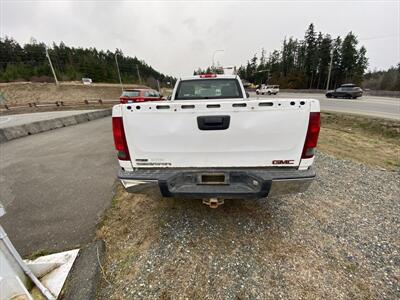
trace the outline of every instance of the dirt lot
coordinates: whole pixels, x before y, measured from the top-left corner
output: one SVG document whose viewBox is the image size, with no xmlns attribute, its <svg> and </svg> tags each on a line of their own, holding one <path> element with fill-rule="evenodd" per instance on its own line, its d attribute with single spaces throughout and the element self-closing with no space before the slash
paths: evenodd
<svg viewBox="0 0 400 300">
<path fill-rule="evenodd" d="M 157 190 L 148 190 L 134 195 L 125 193 L 122 187 L 118 188 L 112 204 L 98 230 L 98 237 L 105 240 L 107 247 L 105 271 L 97 299 L 400 299 L 400 159 L 399 122 L 348 115 L 327 113 L 322 115 L 322 128 L 316 162 L 318 177 L 306 193 L 278 198 L 271 198 L 254 201 L 244 200 L 230 200 L 215 211 L 203 205 L 200 200 L 190 200 L 161 198 Z"/>
<path fill-rule="evenodd" d="M 86 86 L 79 82 L 61 82 L 57 88 L 54 83 L 43 83 L 21 82 L 17 82 L 15 83 L 0 83 L 0 91 L 5 99 L 5 102 L 0 104 L 16 105 L 25 104 L 31 102 L 37 102 L 37 103 L 53 101 L 63 101 L 72 103 L 83 102 L 84 100 L 99 99 L 104 99 L 109 100 L 114 99 L 118 99 L 121 93 L 121 88 L 119 84 L 109 84 L 101 83 L 89 85 Z M 137 85 L 125 85 L 126 88 L 130 88 L 141 87 Z"/>
<path fill-rule="evenodd" d="M 125 193 L 120 186 L 110 208 L 98 230 L 98 237 L 105 240 L 107 247 L 104 275 L 97 299 L 347 299 L 400 299 L 400 223 L 399 122 L 350 115 L 322 114 L 322 127 L 316 162 L 318 177 L 306 193 L 297 195 L 253 201 L 237 200 L 226 201 L 220 208 L 213 210 L 201 204 L 201 200 L 162 199 L 156 189 L 133 195 Z"/>
<path fill-rule="evenodd" d="M 155 191 L 133 195 L 128 194 L 119 189 L 98 233 L 99 237 L 105 239 L 107 248 L 104 279 L 97 299 L 365 299 L 399 299 L 400 295 L 400 230 L 399 211 L 400 177 L 398 173 L 378 170 L 322 154 L 317 157 L 318 178 L 307 192 L 301 195 L 252 201 L 236 200 L 227 202 L 220 208 L 213 210 L 201 204 L 201 200 L 161 199 Z"/>
</svg>

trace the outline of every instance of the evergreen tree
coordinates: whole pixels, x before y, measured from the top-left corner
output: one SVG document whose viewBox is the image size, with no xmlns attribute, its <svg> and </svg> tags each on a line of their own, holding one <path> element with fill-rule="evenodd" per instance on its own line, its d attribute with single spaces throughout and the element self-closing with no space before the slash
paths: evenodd
<svg viewBox="0 0 400 300">
<path fill-rule="evenodd" d="M 332 40 L 330 34 L 316 33 L 314 24 L 311 23 L 305 33 L 304 40 L 298 40 L 292 37 L 284 39 L 281 51 L 275 50 L 266 57 L 264 49 L 262 49 L 260 59 L 258 65 L 256 54 L 245 66 L 241 66 L 238 70 L 240 77 L 250 82 L 257 83 L 265 83 L 267 79 L 264 70 L 269 70 L 270 77 L 269 84 L 278 84 L 285 88 L 312 88 L 323 89 L 326 87 L 330 61 L 332 56 L 331 77 L 329 87 L 333 88 L 343 83 L 350 83 L 361 84 L 368 63 L 365 46 L 357 49 L 358 42 L 356 37 L 351 31 L 343 40 L 340 36 Z"/>
<path fill-rule="evenodd" d="M 314 80 L 314 76 L 316 71 L 317 59 L 317 45 L 316 34 L 314 29 L 314 25 L 315 24 L 311 23 L 308 28 L 305 34 L 305 43 L 306 47 L 305 60 L 305 73 L 308 83 L 309 88 L 313 88 L 312 87 Z"/>
<path fill-rule="evenodd" d="M 344 77 L 344 82 L 347 82 L 352 79 L 356 69 L 357 63 L 357 55 L 358 55 L 356 47 L 357 45 L 357 40 L 355 36 L 352 32 L 349 32 L 344 39 L 342 44 L 341 53 L 341 63 L 340 68 Z"/>
<path fill-rule="evenodd" d="M 120 69 L 122 81 L 126 83 L 139 83 L 139 78 L 137 72 L 138 68 L 144 83 L 150 78 L 149 82 L 159 81 L 162 86 L 169 82 L 174 82 L 176 78 L 159 73 L 143 61 L 124 55 L 121 50 L 117 49 L 115 53 L 108 51 L 99 51 L 95 48 L 76 48 L 67 46 L 62 42 L 58 45 L 53 43 L 52 47 L 48 49 L 49 54 L 51 58 L 57 75 L 60 80 L 81 80 L 82 77 L 89 77 L 95 82 L 113 82 L 115 83 L 119 81 L 115 62 L 115 54 L 117 54 L 118 62 Z M 43 43 L 39 43 L 34 39 L 22 47 L 12 38 L 0 38 L 0 81 L 31 80 L 35 80 L 39 77 L 44 77 L 44 80 L 51 81 L 53 77 L 46 56 L 46 45 Z"/>
</svg>

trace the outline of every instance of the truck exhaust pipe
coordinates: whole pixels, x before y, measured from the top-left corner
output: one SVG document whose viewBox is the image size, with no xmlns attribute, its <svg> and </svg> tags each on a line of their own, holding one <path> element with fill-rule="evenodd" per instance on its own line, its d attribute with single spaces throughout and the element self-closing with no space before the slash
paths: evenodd
<svg viewBox="0 0 400 300">
<path fill-rule="evenodd" d="M 213 198 L 209 198 L 207 199 L 203 199 L 203 204 L 207 205 L 211 208 L 217 208 L 221 205 L 224 204 L 224 200 L 223 199 Z"/>
</svg>

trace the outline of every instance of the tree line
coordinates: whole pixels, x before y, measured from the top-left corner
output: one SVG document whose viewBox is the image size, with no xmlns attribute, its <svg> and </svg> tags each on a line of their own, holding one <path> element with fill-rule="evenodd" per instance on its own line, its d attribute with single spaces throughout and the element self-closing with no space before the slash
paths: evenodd
<svg viewBox="0 0 400 300">
<path fill-rule="evenodd" d="M 372 71 L 365 73 L 364 80 L 362 85 L 364 89 L 379 90 L 400 91 L 400 62 L 396 67 L 392 66 L 388 70 L 382 71 Z"/>
<path fill-rule="evenodd" d="M 153 87 L 157 87 L 157 79 L 162 86 L 175 82 L 175 78 L 163 74 L 157 71 L 143 61 L 137 58 L 124 55 L 122 51 L 117 49 L 115 52 L 99 50 L 95 48 L 80 48 L 70 47 L 61 42 L 58 46 L 55 42 L 47 49 L 50 56 L 58 79 L 62 81 L 71 81 L 80 80 L 85 77 L 91 78 L 95 82 L 118 83 L 119 79 L 116 65 L 115 56 L 117 58 L 121 76 L 123 83 L 128 83 L 147 84 Z M 0 38 L 0 81 L 4 82 L 17 81 L 53 81 L 53 76 L 46 54 L 46 45 L 33 39 L 28 43 L 22 46 L 11 37 Z"/>
<path fill-rule="evenodd" d="M 259 83 L 279 84 L 282 88 L 315 89 L 322 89 L 326 88 L 330 64 L 332 63 L 329 88 L 332 88 L 344 83 L 350 83 L 361 84 L 364 73 L 368 65 L 368 60 L 366 56 L 366 50 L 364 46 L 358 47 L 358 41 L 356 35 L 350 31 L 343 39 L 339 36 L 334 39 L 329 34 L 317 33 L 314 24 L 311 23 L 305 33 L 304 40 L 299 40 L 292 37 L 284 40 L 281 50 L 275 50 L 267 56 L 264 49 L 262 50 L 259 59 L 256 54 L 252 59 L 248 61 L 246 66 L 241 66 L 238 71 L 239 75 L 250 82 Z"/>
<path fill-rule="evenodd" d="M 344 38 L 339 36 L 334 39 L 328 34 L 324 34 L 321 32 L 316 32 L 314 24 L 311 23 L 305 33 L 304 39 L 301 40 L 291 37 L 284 39 L 283 44 L 280 50 L 275 50 L 268 55 L 263 48 L 260 55 L 255 54 L 245 65 L 240 67 L 237 71 L 238 75 L 243 79 L 251 83 L 258 84 L 264 83 L 280 85 L 282 88 L 305 89 L 325 89 L 327 85 L 329 69 L 332 59 L 332 65 L 330 79 L 329 88 L 333 88 L 344 83 L 350 83 L 361 84 L 366 69 L 368 65 L 368 59 L 366 56 L 366 50 L 364 46 L 358 47 L 358 41 L 356 35 L 350 31 Z M 194 74 L 200 74 L 210 72 L 221 72 L 220 68 L 210 67 L 205 70 L 199 69 L 194 71 Z"/>
<path fill-rule="evenodd" d="M 241 77 L 253 83 L 262 83 L 277 84 L 284 88 L 311 89 L 322 89 L 326 88 L 328 77 L 330 63 L 332 63 L 329 88 L 333 88 L 344 83 L 350 83 L 361 84 L 364 73 L 368 65 L 368 59 L 366 56 L 366 50 L 364 46 L 358 47 L 358 41 L 356 35 L 350 31 L 344 38 L 339 36 L 333 39 L 330 34 L 317 33 L 314 24 L 311 23 L 305 33 L 304 39 L 300 40 L 292 37 L 284 39 L 282 49 L 274 51 L 267 56 L 264 49 L 261 52 L 260 58 L 256 55 L 243 66 L 239 68 L 238 73 Z"/>
</svg>

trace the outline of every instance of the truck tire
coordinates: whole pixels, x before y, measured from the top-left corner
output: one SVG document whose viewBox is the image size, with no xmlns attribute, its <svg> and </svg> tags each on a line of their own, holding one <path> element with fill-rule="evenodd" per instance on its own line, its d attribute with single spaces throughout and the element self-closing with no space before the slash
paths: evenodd
<svg viewBox="0 0 400 300">
<path fill-rule="evenodd" d="M 272 92 L 268 91 L 268 95 L 271 95 L 271 93 Z"/>
</svg>

